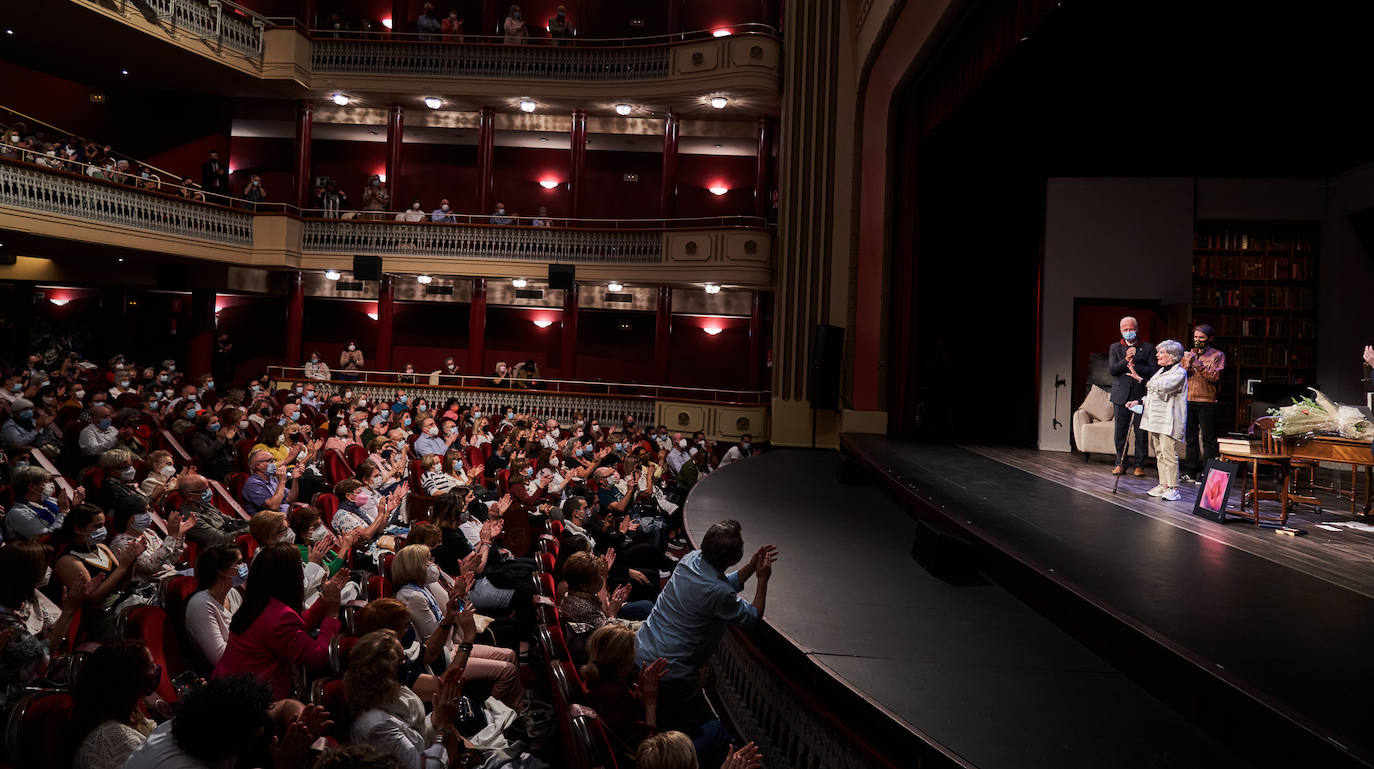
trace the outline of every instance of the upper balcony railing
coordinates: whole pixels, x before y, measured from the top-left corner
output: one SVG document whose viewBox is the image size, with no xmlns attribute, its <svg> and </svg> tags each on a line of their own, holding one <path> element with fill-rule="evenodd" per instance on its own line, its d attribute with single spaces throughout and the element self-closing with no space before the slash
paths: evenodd
<svg viewBox="0 0 1374 769">
<path fill-rule="evenodd" d="M 671 74 L 673 44 L 725 36 L 711 30 L 650 37 L 603 39 L 532 40 L 522 44 L 507 44 L 502 37 L 464 35 L 460 40 L 444 35 L 391 33 L 386 35 L 332 30 L 311 31 L 311 71 L 320 73 L 544 80 L 565 81 L 619 82 L 661 79 Z M 775 29 L 757 23 L 729 28 L 730 35 L 775 36 Z"/>
<path fill-rule="evenodd" d="M 267 19 L 228 0 L 146 0 L 146 5 L 151 8 L 160 23 L 168 25 L 174 33 L 185 32 L 207 42 L 212 42 L 223 48 L 227 48 L 249 57 L 258 57 L 263 53 L 265 28 L 270 24 Z M 120 12 L 125 15 L 142 12 L 129 0 L 118 0 Z"/>
</svg>

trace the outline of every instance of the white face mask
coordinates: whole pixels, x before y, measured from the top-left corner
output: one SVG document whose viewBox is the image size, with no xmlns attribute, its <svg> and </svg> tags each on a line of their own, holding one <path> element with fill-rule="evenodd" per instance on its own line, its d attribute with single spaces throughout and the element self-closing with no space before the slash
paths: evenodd
<svg viewBox="0 0 1374 769">
<path fill-rule="evenodd" d="M 348 435 L 349 431 L 347 426 L 342 424 L 337 428 L 336 433 L 337 435 L 342 437 Z"/>
<path fill-rule="evenodd" d="M 367 405 L 367 399 L 363 398 L 358 400 L 358 406 L 360 407 L 366 407 Z"/>
<path fill-rule="evenodd" d="M 548 463 L 550 467 L 556 468 L 559 467 L 559 460 L 557 456 L 551 456 Z"/>
<path fill-rule="evenodd" d="M 440 571 L 436 564 L 432 563 L 428 563 L 426 571 L 426 582 L 431 583 L 438 582 L 440 578 Z"/>
<path fill-rule="evenodd" d="M 295 533 L 293 529 L 288 528 L 279 535 L 277 539 L 278 543 L 295 544 Z"/>
<path fill-rule="evenodd" d="M 120 478 L 125 481 L 130 481 L 134 479 L 136 474 L 136 470 L 132 465 L 123 469 L 120 473 Z"/>
<path fill-rule="evenodd" d="M 241 420 L 239 423 L 239 428 L 246 430 L 249 426 L 248 420 Z"/>
<path fill-rule="evenodd" d="M 159 472 L 164 478 L 169 478 L 176 473 L 176 467 L 172 464 L 168 464 L 160 468 Z"/>
<path fill-rule="evenodd" d="M 348 349 L 350 352 L 356 350 L 356 345 L 350 344 L 349 346 L 348 344 Z"/>
<path fill-rule="evenodd" d="M 41 496 L 44 501 L 50 499 L 54 496 L 56 488 L 55 484 L 51 482 L 47 482 L 42 486 Z"/>
<path fill-rule="evenodd" d="M 425 434 L 432 436 L 437 436 L 439 432 L 438 427 L 434 426 L 429 427 L 425 429 Z"/>
<path fill-rule="evenodd" d="M 325 539 L 328 535 L 328 530 L 323 525 L 319 525 L 311 531 L 310 540 L 313 543 L 317 543 Z"/>
<path fill-rule="evenodd" d="M 39 588 L 46 587 L 49 583 L 52 573 L 52 567 L 47 567 L 37 586 Z"/>
</svg>

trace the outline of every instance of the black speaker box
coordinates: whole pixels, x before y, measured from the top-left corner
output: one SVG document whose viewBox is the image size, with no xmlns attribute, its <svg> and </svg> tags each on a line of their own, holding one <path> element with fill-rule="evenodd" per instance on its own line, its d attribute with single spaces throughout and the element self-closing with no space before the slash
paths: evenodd
<svg viewBox="0 0 1374 769">
<path fill-rule="evenodd" d="M 382 276 L 382 257 L 357 255 L 353 260 L 353 279 L 363 281 L 380 281 Z"/>
<path fill-rule="evenodd" d="M 557 289 L 571 290 L 575 288 L 575 265 L 550 264 L 548 270 L 548 280 L 550 288 Z"/>
<path fill-rule="evenodd" d="M 811 361 L 808 382 L 807 396 L 811 407 L 818 410 L 838 410 L 844 329 L 837 326 L 821 324 L 814 329 L 811 344 Z"/>
</svg>

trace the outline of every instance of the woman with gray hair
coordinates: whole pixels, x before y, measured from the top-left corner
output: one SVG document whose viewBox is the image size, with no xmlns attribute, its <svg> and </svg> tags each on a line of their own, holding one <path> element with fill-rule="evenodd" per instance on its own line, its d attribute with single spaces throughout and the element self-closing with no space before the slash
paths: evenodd
<svg viewBox="0 0 1374 769">
<path fill-rule="evenodd" d="M 1183 448 L 1187 413 L 1187 371 L 1179 364 L 1184 352 L 1181 344 L 1174 340 L 1167 340 L 1156 346 L 1156 358 L 1159 368 L 1146 384 L 1146 395 L 1139 401 L 1129 401 L 1126 406 L 1142 414 L 1140 427 L 1148 432 L 1156 454 L 1159 484 L 1147 493 L 1152 496 L 1173 502 L 1182 498 L 1177 488 L 1179 473 L 1178 455 Z"/>
</svg>

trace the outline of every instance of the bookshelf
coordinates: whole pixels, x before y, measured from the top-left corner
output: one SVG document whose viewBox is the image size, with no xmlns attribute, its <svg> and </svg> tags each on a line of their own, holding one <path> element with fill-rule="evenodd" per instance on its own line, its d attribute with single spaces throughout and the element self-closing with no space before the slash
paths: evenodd
<svg viewBox="0 0 1374 769">
<path fill-rule="evenodd" d="M 1247 381 L 1258 380 L 1266 383 L 1311 384 L 1316 375 L 1317 224 L 1301 222 L 1228 222 L 1198 221 L 1195 228 L 1193 260 L 1193 324 L 1210 323 L 1216 330 L 1215 345 L 1227 355 L 1227 364 L 1219 387 L 1218 432 L 1243 429 L 1262 414 L 1252 408 L 1252 399 L 1247 393 Z M 1182 340 L 1187 347 L 1192 338 Z"/>
</svg>

